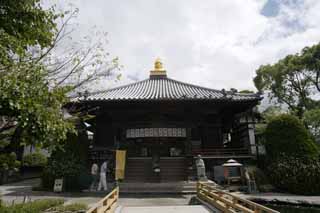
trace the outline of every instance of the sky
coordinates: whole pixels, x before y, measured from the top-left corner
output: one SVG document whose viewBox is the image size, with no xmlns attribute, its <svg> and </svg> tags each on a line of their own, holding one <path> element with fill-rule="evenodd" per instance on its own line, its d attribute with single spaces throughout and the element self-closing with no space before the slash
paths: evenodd
<svg viewBox="0 0 320 213">
<path fill-rule="evenodd" d="M 79 8 L 79 13 L 76 19 L 78 25 L 73 35 L 74 39 L 79 39 L 83 35 L 91 34 L 93 26 L 102 31 L 108 32 L 108 43 L 105 48 L 110 52 L 111 56 L 118 56 L 121 66 L 122 79 L 115 83 L 107 79 L 102 81 L 98 84 L 92 85 L 94 91 L 142 80 L 147 78 L 156 58 L 160 58 L 170 78 L 215 89 L 231 89 L 229 88 L 256 90 L 252 80 L 255 75 L 255 71 L 261 65 L 273 63 L 287 55 L 297 53 L 304 47 L 318 43 L 320 39 L 320 0 L 314 0 L 186 0 L 76 0 L 62 0 L 57 5 L 67 9 L 70 2 L 75 7 Z"/>
</svg>

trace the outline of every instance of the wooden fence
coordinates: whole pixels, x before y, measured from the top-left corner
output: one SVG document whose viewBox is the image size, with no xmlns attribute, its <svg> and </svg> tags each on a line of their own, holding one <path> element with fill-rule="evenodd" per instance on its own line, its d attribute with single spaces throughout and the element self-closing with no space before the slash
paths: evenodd
<svg viewBox="0 0 320 213">
<path fill-rule="evenodd" d="M 114 212 L 116 207 L 117 207 L 117 203 L 119 196 L 119 187 L 117 187 L 106 196 L 97 203 L 86 212 L 87 213 L 112 213 Z"/>
<path fill-rule="evenodd" d="M 279 212 L 248 200 L 240 198 L 240 197 L 234 195 L 215 188 L 211 186 L 198 182 L 197 187 L 197 196 L 200 200 L 204 201 L 210 205 L 223 212 L 230 213 L 240 212 L 245 213 L 281 213 Z"/>
</svg>

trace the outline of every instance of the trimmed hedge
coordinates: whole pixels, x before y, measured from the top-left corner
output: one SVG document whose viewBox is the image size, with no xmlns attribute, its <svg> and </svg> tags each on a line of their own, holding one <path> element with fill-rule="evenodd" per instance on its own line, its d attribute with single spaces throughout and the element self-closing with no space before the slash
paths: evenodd
<svg viewBox="0 0 320 213">
<path fill-rule="evenodd" d="M 274 185 L 278 188 L 285 191 L 297 194 L 314 195 L 320 195 L 320 186 L 319 182 L 320 178 L 320 159 L 301 158 L 290 156 L 282 156 L 275 162 L 271 163 L 268 169 L 269 171 L 269 176 Z"/>
<path fill-rule="evenodd" d="M 319 148 L 312 139 L 312 137 L 308 131 L 297 117 L 288 114 L 284 114 L 276 117 L 271 120 L 268 125 L 266 129 L 265 135 L 266 143 L 265 145 L 268 157 L 269 158 L 274 160 L 275 159 L 282 155 L 285 155 L 299 157 L 306 157 L 315 158 L 319 157 Z"/>
</svg>

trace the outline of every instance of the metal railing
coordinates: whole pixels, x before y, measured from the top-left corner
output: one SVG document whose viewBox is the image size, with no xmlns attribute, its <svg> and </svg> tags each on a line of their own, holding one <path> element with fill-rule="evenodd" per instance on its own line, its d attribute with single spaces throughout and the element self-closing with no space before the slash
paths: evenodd
<svg viewBox="0 0 320 213">
<path fill-rule="evenodd" d="M 112 213 L 114 212 L 116 207 L 117 207 L 117 203 L 119 196 L 119 187 L 117 187 L 106 196 L 98 202 L 85 213 Z"/>
<path fill-rule="evenodd" d="M 197 196 L 200 200 L 204 201 L 210 205 L 223 212 L 232 213 L 238 212 L 247 213 L 281 213 L 279 212 L 264 206 L 248 200 L 241 198 L 230 193 L 225 192 L 221 190 L 219 190 L 214 187 L 198 182 L 197 185 Z"/>
<path fill-rule="evenodd" d="M 248 148 L 213 148 L 209 149 L 196 149 L 192 150 L 192 154 L 194 155 L 198 155 L 199 154 L 203 156 L 233 156 L 246 155 L 250 155 L 249 150 Z"/>
</svg>

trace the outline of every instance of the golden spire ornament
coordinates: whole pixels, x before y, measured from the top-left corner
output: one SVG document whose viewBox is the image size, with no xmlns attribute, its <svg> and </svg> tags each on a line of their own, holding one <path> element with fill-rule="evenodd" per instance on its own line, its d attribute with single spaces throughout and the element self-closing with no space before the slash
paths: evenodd
<svg viewBox="0 0 320 213">
<path fill-rule="evenodd" d="M 157 58 L 154 65 L 155 71 L 162 71 L 163 70 L 163 66 L 161 61 L 160 58 Z"/>
<path fill-rule="evenodd" d="M 166 77 L 166 70 L 164 70 L 163 65 L 160 59 L 161 58 L 157 58 L 155 61 L 154 66 L 154 70 L 151 70 L 150 73 L 150 77 Z"/>
</svg>

